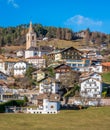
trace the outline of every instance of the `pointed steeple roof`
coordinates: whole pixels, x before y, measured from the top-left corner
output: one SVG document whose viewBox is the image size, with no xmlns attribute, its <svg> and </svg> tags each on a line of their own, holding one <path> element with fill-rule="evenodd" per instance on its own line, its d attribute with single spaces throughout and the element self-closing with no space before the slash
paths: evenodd
<svg viewBox="0 0 110 130">
<path fill-rule="evenodd" d="M 32 21 L 31 23 L 30 21 L 29 32 L 33 32 L 32 23 Z"/>
</svg>

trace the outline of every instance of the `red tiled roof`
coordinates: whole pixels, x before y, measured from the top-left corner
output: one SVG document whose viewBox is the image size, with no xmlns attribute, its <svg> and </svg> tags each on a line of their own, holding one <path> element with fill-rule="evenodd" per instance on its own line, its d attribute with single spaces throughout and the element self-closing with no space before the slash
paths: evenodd
<svg viewBox="0 0 110 130">
<path fill-rule="evenodd" d="M 27 58 L 28 59 L 45 59 L 43 57 L 35 56 Z"/>
<path fill-rule="evenodd" d="M 110 62 L 105 62 L 101 64 L 103 65 L 102 66 L 110 67 Z"/>
</svg>

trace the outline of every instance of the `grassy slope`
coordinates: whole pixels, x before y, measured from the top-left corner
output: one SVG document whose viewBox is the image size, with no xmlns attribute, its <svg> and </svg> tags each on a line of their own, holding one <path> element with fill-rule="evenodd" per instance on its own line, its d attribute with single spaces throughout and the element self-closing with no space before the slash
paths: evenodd
<svg viewBox="0 0 110 130">
<path fill-rule="evenodd" d="M 77 111 L 73 110 L 61 111 L 59 114 L 55 115 L 47 115 L 21 114 L 0 114 L 0 130 L 99 130 L 97 129 L 104 130 L 109 130 L 110 120 L 110 107 L 103 107 L 101 108 L 91 108 L 84 110 L 79 110 Z"/>
<path fill-rule="evenodd" d="M 37 45 L 50 45 L 60 48 L 65 48 L 73 46 L 74 47 L 78 48 L 82 48 L 82 46 L 86 45 L 85 41 L 83 40 L 72 41 L 60 40 L 52 40 L 50 41 L 41 41 L 37 42 Z M 10 49 L 10 51 L 22 49 L 25 49 L 25 45 L 21 46 L 6 46 L 1 48 L 5 48 L 4 49 L 9 51 Z"/>
<path fill-rule="evenodd" d="M 102 74 L 103 80 L 104 82 L 110 84 L 110 72 L 106 72 L 108 73 L 104 73 Z"/>
<path fill-rule="evenodd" d="M 73 46 L 74 47 L 79 48 L 83 48 L 81 47 L 86 46 L 85 40 L 81 39 L 72 41 L 62 40 L 57 40 L 59 39 L 55 40 L 52 40 L 48 42 L 46 41 L 42 41 L 37 44 L 42 45 L 52 45 L 59 48 L 65 48 Z"/>
</svg>

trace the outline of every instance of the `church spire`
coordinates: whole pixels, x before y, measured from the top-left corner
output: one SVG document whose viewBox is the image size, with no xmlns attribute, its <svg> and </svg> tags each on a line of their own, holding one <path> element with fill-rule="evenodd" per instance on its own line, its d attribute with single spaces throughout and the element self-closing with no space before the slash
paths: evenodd
<svg viewBox="0 0 110 130">
<path fill-rule="evenodd" d="M 33 32 L 32 23 L 32 21 L 31 23 L 30 21 L 29 32 Z"/>
</svg>

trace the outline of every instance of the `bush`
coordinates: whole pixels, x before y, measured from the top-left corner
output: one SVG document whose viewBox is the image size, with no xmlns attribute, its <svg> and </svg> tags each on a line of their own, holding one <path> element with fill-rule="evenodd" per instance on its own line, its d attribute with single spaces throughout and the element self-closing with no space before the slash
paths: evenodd
<svg viewBox="0 0 110 130">
<path fill-rule="evenodd" d="M 5 111 L 5 107 L 8 106 L 15 106 L 20 107 L 24 106 L 25 102 L 24 100 L 10 100 L 10 101 L 3 103 L 0 104 L 0 113 L 6 112 Z"/>
</svg>

